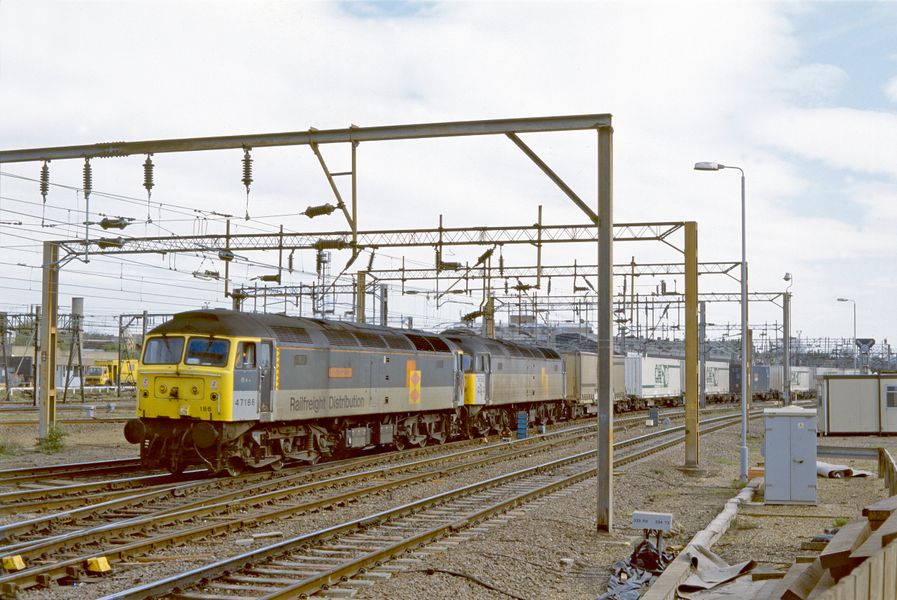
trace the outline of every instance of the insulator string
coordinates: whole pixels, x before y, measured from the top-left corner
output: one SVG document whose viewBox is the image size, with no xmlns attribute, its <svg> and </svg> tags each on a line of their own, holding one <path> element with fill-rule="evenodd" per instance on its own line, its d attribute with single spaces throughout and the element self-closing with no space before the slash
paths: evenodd
<svg viewBox="0 0 897 600">
<path fill-rule="evenodd" d="M 154 176 L 154 165 L 151 159 L 152 154 L 148 154 L 146 160 L 143 164 L 144 174 L 144 181 L 143 185 L 147 191 L 147 217 L 146 224 L 152 224 L 151 211 L 151 195 L 154 184 L 153 178 Z"/>
<path fill-rule="evenodd" d="M 48 161 L 44 161 L 40 174 L 40 191 L 43 201 L 41 222 L 41 226 L 45 227 L 45 215 L 47 198 L 49 191 L 49 170 Z"/>
<path fill-rule="evenodd" d="M 252 160 L 249 148 L 244 148 L 244 156 L 242 160 L 242 182 L 246 189 L 246 197 L 245 220 L 249 221 L 250 217 L 248 209 L 250 186 L 252 182 Z"/>
</svg>

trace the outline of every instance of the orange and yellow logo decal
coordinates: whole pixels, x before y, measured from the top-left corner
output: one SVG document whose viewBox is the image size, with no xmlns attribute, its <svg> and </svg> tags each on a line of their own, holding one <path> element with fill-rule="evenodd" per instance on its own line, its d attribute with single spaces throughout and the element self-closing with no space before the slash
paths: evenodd
<svg viewBox="0 0 897 600">
<path fill-rule="evenodd" d="M 352 367 L 329 367 L 328 374 L 329 378 L 352 378 Z"/>
<path fill-rule="evenodd" d="M 416 370 L 411 372 L 409 391 L 409 404 L 420 404 L 421 398 L 421 371 Z"/>
<path fill-rule="evenodd" d="M 408 389 L 409 396 L 408 396 L 410 404 L 420 404 L 421 398 L 421 379 L 422 381 L 421 371 L 416 369 L 416 361 L 412 360 L 408 360 L 406 363 L 406 385 Z"/>
</svg>

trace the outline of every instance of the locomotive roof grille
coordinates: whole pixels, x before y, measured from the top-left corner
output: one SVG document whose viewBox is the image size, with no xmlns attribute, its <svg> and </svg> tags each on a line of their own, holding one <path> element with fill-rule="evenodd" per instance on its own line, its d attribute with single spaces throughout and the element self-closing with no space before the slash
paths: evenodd
<svg viewBox="0 0 897 600">
<path fill-rule="evenodd" d="M 417 350 L 421 351 L 450 353 L 451 351 L 447 344 L 438 337 L 421 335 L 410 333 L 406 333 L 403 335 L 412 342 Z"/>
<path fill-rule="evenodd" d="M 433 336 L 425 336 L 426 338 L 431 344 L 436 352 L 443 352 L 447 353 L 452 352 L 448 346 L 441 338 Z"/>
<path fill-rule="evenodd" d="M 353 334 L 362 346 L 374 348 L 386 348 L 387 344 L 381 336 L 374 333 L 370 333 L 365 331 L 357 331 Z"/>
<path fill-rule="evenodd" d="M 272 325 L 270 327 L 279 341 L 289 343 L 299 343 L 308 344 L 312 343 L 312 340 L 306 329 L 298 327 L 293 327 L 278 325 Z"/>
<path fill-rule="evenodd" d="M 409 350 L 413 348 L 413 346 L 406 337 L 398 335 L 386 333 L 380 334 L 390 349 Z"/>
<path fill-rule="evenodd" d="M 359 343 L 353 335 L 347 331 L 341 331 L 333 329 L 323 328 L 321 332 L 332 346 L 343 346 L 347 347 L 354 346 L 359 346 Z"/>
</svg>

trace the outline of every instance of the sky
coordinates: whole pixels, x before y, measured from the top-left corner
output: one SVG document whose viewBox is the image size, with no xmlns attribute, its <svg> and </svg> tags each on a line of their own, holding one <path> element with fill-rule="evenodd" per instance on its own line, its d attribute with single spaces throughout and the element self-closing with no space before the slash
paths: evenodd
<svg viewBox="0 0 897 600">
<path fill-rule="evenodd" d="M 0 0 L 0 150 L 165 138 L 570 114 L 611 113 L 614 127 L 614 221 L 698 221 L 700 261 L 740 261 L 739 172 L 695 172 L 695 161 L 714 161 L 743 168 L 746 175 L 747 249 L 752 291 L 782 291 L 784 272 L 793 273 L 793 332 L 808 337 L 852 337 L 852 306 L 835 298 L 856 299 L 858 337 L 896 338 L 897 316 L 893 307 L 897 209 L 897 3 L 699 2 L 46 2 Z M 312 221 L 298 212 L 333 199 L 315 158 L 307 147 L 256 149 L 248 221 L 243 220 L 246 199 L 238 151 L 157 155 L 149 224 L 140 156 L 94 160 L 90 216 L 84 217 L 80 160 L 50 163 L 51 189 L 44 207 L 38 187 L 39 163 L 0 164 L 0 310 L 23 313 L 40 298 L 41 241 L 83 237 L 83 223 L 109 215 L 136 219 L 121 235 L 134 236 L 224 232 L 223 213 L 232 215 L 236 232 L 343 230 L 340 213 Z M 495 137 L 362 144 L 358 150 L 359 225 L 361 229 L 436 227 L 440 213 L 446 226 L 529 225 L 542 204 L 545 224 L 584 222 L 579 210 L 508 140 Z M 81 295 L 97 326 L 122 313 L 170 312 L 202 306 L 228 306 L 221 281 L 197 279 L 195 272 L 224 270 L 214 255 L 73 260 L 62 269 L 60 306 Z M 583 199 L 597 197 L 595 132 L 524 135 L 525 139 Z M 440 327 L 477 308 L 480 298 L 460 296 L 438 309 L 423 298 L 392 291 L 392 316 L 411 315 L 419 326 Z M 616 244 L 615 262 L 677 261 L 677 255 L 661 243 Z M 231 274 L 235 285 L 250 285 L 277 265 L 277 253 L 264 253 L 235 264 Z M 594 246 L 546 249 L 546 264 L 593 263 Z M 284 284 L 314 281 L 314 254 L 298 253 Z M 760 302 L 751 306 L 752 323 L 782 321 L 779 307 Z M 712 305 L 707 312 L 711 323 L 738 322 L 738 305 Z M 335 172 L 349 168 L 348 147 L 325 147 L 327 162 Z M 737 281 L 708 275 L 700 281 L 701 291 L 738 291 Z M 398 267 L 403 252 L 394 249 L 376 254 L 374 268 Z M 405 252 L 408 267 L 433 265 L 432 250 Z M 532 248 L 504 250 L 509 264 L 533 264 Z M 473 261 L 486 248 L 453 249 L 444 260 Z M 660 280 L 638 279 L 638 293 L 651 294 Z M 333 256 L 336 271 L 348 258 L 342 253 Z"/>
</svg>

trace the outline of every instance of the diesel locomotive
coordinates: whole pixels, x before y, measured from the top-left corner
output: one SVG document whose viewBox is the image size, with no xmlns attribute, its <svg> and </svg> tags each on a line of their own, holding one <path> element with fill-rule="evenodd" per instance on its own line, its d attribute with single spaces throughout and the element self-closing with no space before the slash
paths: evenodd
<svg viewBox="0 0 897 600">
<path fill-rule="evenodd" d="M 176 473 L 193 464 L 233 475 L 245 469 L 278 468 L 287 460 L 314 462 L 342 455 L 353 449 L 385 446 L 397 448 L 442 443 L 451 438 L 479 436 L 511 429 L 519 411 L 526 411 L 532 424 L 545 424 L 586 413 L 584 405 L 566 400 L 563 361 L 555 350 L 481 337 L 468 330 L 449 330 L 439 334 L 353 323 L 214 309 L 183 312 L 147 333 L 137 375 L 137 417 L 125 425 L 125 439 L 140 446 L 141 460 L 146 467 L 162 467 Z"/>
</svg>

